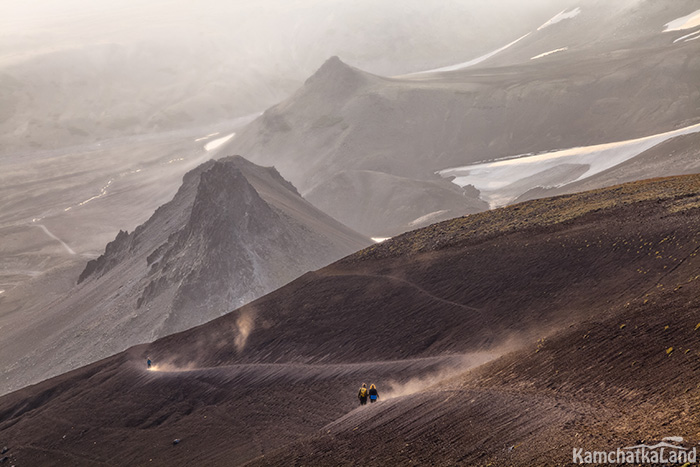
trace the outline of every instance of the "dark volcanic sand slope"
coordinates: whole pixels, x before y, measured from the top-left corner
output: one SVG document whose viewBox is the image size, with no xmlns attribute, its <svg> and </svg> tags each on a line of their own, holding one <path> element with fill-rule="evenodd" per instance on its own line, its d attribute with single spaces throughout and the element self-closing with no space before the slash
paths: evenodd
<svg viewBox="0 0 700 467">
<path fill-rule="evenodd" d="M 700 308 L 697 297 L 700 292 L 700 268 L 697 249 L 684 258 L 680 258 L 674 270 L 648 291 L 596 318 L 573 324 L 565 330 L 433 388 L 427 393 L 413 395 L 384 403 L 372 412 L 355 411 L 312 436 L 258 459 L 249 465 L 416 464 L 449 465 L 570 465 L 573 449 L 610 452 L 620 448 L 642 444 L 653 445 L 670 436 L 684 438 L 680 445 L 692 450 L 700 440 L 697 428 L 700 397 L 697 381 L 700 374 L 698 335 Z M 677 242 L 677 237 L 669 236 L 668 242 Z"/>
<path fill-rule="evenodd" d="M 700 409 L 694 390 L 697 366 L 693 364 L 695 325 L 700 319 L 696 303 L 699 269 L 700 175 L 629 184 L 582 194 L 535 201 L 434 225 L 367 249 L 293 283 L 211 323 L 157 341 L 0 399 L 0 441 L 10 447 L 13 463 L 48 464 L 55 460 L 89 466 L 101 462 L 113 465 L 193 463 L 232 465 L 266 454 L 258 461 L 276 464 L 435 462 L 548 464 L 567 463 L 573 446 L 627 446 L 637 437 L 653 440 L 662 435 L 692 436 L 687 414 Z M 393 379 L 406 384 L 394 392 L 405 396 L 352 412 L 356 387 L 363 381 L 377 383 L 383 395 Z M 439 389 L 435 398 L 417 390 L 487 358 L 486 349 L 497 353 L 523 348 Z M 146 372 L 143 361 L 148 354 L 166 372 Z"/>
<path fill-rule="evenodd" d="M 537 336 L 626 301 L 654 285 L 695 248 L 697 232 L 685 209 L 695 207 L 698 176 L 651 182 L 642 182 L 576 195 L 540 200 L 437 224 L 368 248 L 322 270 L 309 274 L 222 319 L 231 326 L 203 327 L 164 339 L 152 348 L 155 355 L 162 346 L 177 345 L 189 349 L 178 364 L 193 360 L 206 366 L 226 362 L 286 361 L 294 359 L 347 362 L 357 360 L 360 351 L 390 359 L 479 350 L 506 342 L 510 337 Z M 238 322 L 246 322 L 246 346 L 240 351 L 225 346 L 214 354 L 197 343 L 240 338 Z M 660 242 L 671 235 L 678 239 L 673 243 Z"/>
</svg>

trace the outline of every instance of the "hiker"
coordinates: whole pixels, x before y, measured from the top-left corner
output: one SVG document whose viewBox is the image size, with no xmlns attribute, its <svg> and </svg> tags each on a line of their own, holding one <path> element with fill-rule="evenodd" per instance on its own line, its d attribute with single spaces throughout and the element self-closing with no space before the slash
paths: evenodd
<svg viewBox="0 0 700 467">
<path fill-rule="evenodd" d="M 378 400 L 378 393 L 376 388 L 374 384 L 371 384 L 368 392 L 369 396 L 370 403 L 373 403 Z"/>
<path fill-rule="evenodd" d="M 151 369 L 152 366 L 152 362 L 150 358 L 147 358 L 147 368 L 150 369 Z"/>
<path fill-rule="evenodd" d="M 365 383 L 363 383 L 360 389 L 358 394 L 358 398 L 360 402 L 360 405 L 366 405 L 367 401 L 368 393 L 367 387 Z"/>
</svg>

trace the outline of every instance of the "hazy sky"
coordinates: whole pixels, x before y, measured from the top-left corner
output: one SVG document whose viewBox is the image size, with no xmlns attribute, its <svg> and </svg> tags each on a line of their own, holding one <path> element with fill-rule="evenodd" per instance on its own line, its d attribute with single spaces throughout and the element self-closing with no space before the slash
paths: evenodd
<svg viewBox="0 0 700 467">
<path fill-rule="evenodd" d="M 0 73 L 12 87 L 0 88 L 0 131 L 8 135 L 11 144 L 45 144 L 35 138 L 74 144 L 85 135 L 95 138 L 130 132 L 134 133 L 221 121 L 264 110 L 294 92 L 326 59 L 337 54 L 347 63 L 373 73 L 390 76 L 464 62 L 496 49 L 529 32 L 571 4 L 572 0 L 450 0 L 429 3 L 424 0 L 258 0 L 254 1 L 194 0 L 0 0 Z"/>
</svg>

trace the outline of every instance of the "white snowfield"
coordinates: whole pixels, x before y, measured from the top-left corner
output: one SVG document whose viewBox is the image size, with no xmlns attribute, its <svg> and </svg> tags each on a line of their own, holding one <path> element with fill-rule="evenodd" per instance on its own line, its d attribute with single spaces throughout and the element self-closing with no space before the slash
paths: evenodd
<svg viewBox="0 0 700 467">
<path fill-rule="evenodd" d="M 547 52 L 531 57 L 530 60 L 534 60 L 553 54 L 560 52 L 567 51 L 569 47 L 565 47 L 557 49 Z"/>
<path fill-rule="evenodd" d="M 588 168 L 576 178 L 559 185 L 560 186 L 590 177 L 620 164 L 673 137 L 700 132 L 700 123 L 684 128 L 641 138 L 604 144 L 566 149 L 535 155 L 521 155 L 499 160 L 442 170 L 437 173 L 444 177 L 456 177 L 451 181 L 460 186 L 472 185 L 481 191 L 481 198 L 488 202 L 492 208 L 507 204 L 530 189 L 537 187 L 543 187 L 537 176 L 543 176 L 546 171 L 558 168 L 577 166 Z M 523 182 L 515 194 L 511 185 L 521 181 Z M 532 176 L 530 181 L 524 180 Z"/>
<path fill-rule="evenodd" d="M 425 74 L 452 71 L 459 70 L 476 65 L 490 58 L 511 47 L 533 33 L 528 31 L 528 33 L 509 43 L 500 48 L 468 61 L 453 65 L 412 73 L 403 76 L 413 76 Z M 537 31 L 541 30 L 560 21 L 573 18 L 577 16 L 581 13 L 581 8 L 577 7 L 569 11 L 564 10 L 556 15 L 538 28 Z M 560 52 L 569 49 L 566 47 L 533 57 L 531 59 L 539 58 L 556 52 Z"/>
<path fill-rule="evenodd" d="M 466 62 L 434 69 L 412 73 L 405 76 L 411 76 L 423 74 L 432 73 L 451 71 L 459 70 L 473 66 L 486 60 L 507 49 L 517 43 L 531 34 L 532 33 L 528 33 L 500 48 L 481 56 Z"/>
<path fill-rule="evenodd" d="M 694 28 L 700 26 L 700 9 L 688 15 L 680 18 L 679 18 L 670 22 L 666 24 L 666 28 L 664 32 L 676 31 Z"/>
<path fill-rule="evenodd" d="M 216 133 L 211 133 L 205 136 L 196 139 L 193 141 L 197 142 L 208 139 L 211 137 L 216 136 L 220 134 L 219 132 L 214 132 Z"/>
<path fill-rule="evenodd" d="M 390 239 L 392 237 L 371 237 L 371 240 L 375 242 L 376 243 L 381 243 L 385 241 Z"/>
<path fill-rule="evenodd" d="M 560 22 L 564 20 L 573 18 L 577 16 L 581 13 L 581 7 L 577 7 L 569 11 L 564 10 L 546 22 L 537 29 L 538 31 L 543 29 L 547 27 Z"/>
<path fill-rule="evenodd" d="M 676 43 L 682 41 L 686 42 L 697 39 L 700 37 L 700 30 L 688 34 L 680 37 L 674 40 L 673 43 Z"/>
<path fill-rule="evenodd" d="M 432 220 L 437 218 L 441 215 L 447 212 L 447 210 L 439 210 L 424 215 L 412 221 L 408 224 L 410 227 L 414 227 L 424 223 L 430 222 Z"/>
<path fill-rule="evenodd" d="M 205 151 L 211 151 L 221 146 L 225 143 L 232 139 L 235 135 L 237 133 L 232 133 L 230 134 L 225 136 L 211 141 L 204 146 Z"/>
</svg>

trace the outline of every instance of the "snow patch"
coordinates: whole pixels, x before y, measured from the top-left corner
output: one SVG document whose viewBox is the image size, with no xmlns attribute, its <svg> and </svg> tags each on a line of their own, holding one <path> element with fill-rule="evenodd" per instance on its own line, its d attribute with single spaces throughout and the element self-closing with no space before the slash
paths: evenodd
<svg viewBox="0 0 700 467">
<path fill-rule="evenodd" d="M 631 140 L 554 151 L 536 155 L 522 155 L 509 158 L 442 170 L 436 173 L 444 177 L 455 177 L 452 181 L 459 186 L 473 185 L 481 191 L 481 197 L 493 207 L 501 206 L 513 201 L 513 194 L 504 194 L 504 188 L 528 177 L 534 177 L 543 172 L 565 164 L 587 165 L 588 169 L 571 183 L 584 179 L 616 166 L 673 137 L 700 132 L 700 123 L 681 129 Z M 528 190 L 537 186 L 534 182 L 528 187 L 521 187 L 518 196 Z"/>
<path fill-rule="evenodd" d="M 433 219 L 434 219 L 447 212 L 447 210 L 437 210 L 439 211 L 432 212 L 418 218 L 410 222 L 408 225 L 412 227 L 423 223 L 428 222 Z"/>
<path fill-rule="evenodd" d="M 673 43 L 676 43 L 686 39 L 685 42 L 695 39 L 699 38 L 697 37 L 691 37 L 700 35 L 700 30 L 691 33 L 683 36 L 674 40 Z"/>
<path fill-rule="evenodd" d="M 375 242 L 376 243 L 381 243 L 385 241 L 390 239 L 392 237 L 371 237 L 371 240 Z"/>
<path fill-rule="evenodd" d="M 547 27 L 560 22 L 567 19 L 571 19 L 579 15 L 581 11 L 580 7 L 577 7 L 569 11 L 566 10 L 566 9 L 559 13 L 539 27 L 537 30 L 541 30 Z"/>
<path fill-rule="evenodd" d="M 531 57 L 530 60 L 535 60 L 552 54 L 560 52 L 567 51 L 569 47 L 565 47 L 557 49 L 547 52 Z"/>
<path fill-rule="evenodd" d="M 666 23 L 664 32 L 676 31 L 694 28 L 695 27 L 700 26 L 700 9 L 688 15 L 680 18 L 679 18 L 668 23 Z"/>
<path fill-rule="evenodd" d="M 219 135 L 220 133 L 221 132 L 217 132 L 206 135 L 206 136 L 195 139 L 195 142 L 197 142 L 208 139 L 213 136 Z"/>
<path fill-rule="evenodd" d="M 507 49 L 531 34 L 532 33 L 527 33 L 514 41 L 498 49 L 476 58 L 466 62 L 434 69 L 412 73 L 405 76 L 410 76 L 422 74 L 433 73 L 458 70 L 473 66 L 486 60 Z"/>
<path fill-rule="evenodd" d="M 234 137 L 236 133 L 232 133 L 228 135 L 211 141 L 204 146 L 205 151 L 210 151 L 215 149 L 221 146 L 225 143 L 230 140 Z"/>
</svg>

